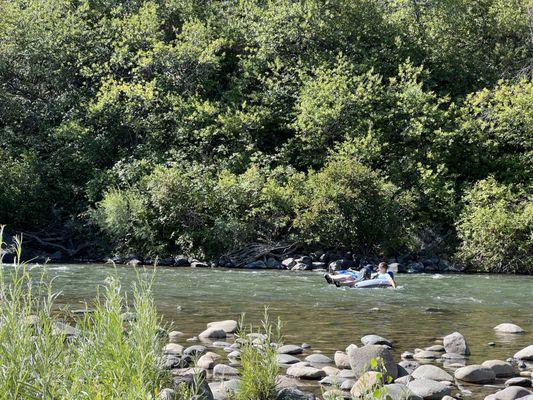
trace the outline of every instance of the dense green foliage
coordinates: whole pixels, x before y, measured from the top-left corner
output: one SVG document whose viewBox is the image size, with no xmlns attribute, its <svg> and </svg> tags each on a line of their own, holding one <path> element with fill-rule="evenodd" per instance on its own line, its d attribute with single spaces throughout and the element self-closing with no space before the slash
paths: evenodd
<svg viewBox="0 0 533 400">
<path fill-rule="evenodd" d="M 486 225 L 467 190 L 490 175 L 498 184 L 519 187 L 527 207 L 531 193 L 533 148 L 532 9 L 530 0 L 329 0 L 236 0 L 136 0 L 130 1 L 0 0 L 0 221 L 15 230 L 34 231 L 61 229 L 92 240 L 93 252 L 110 238 L 115 247 L 106 251 L 164 256 L 182 253 L 212 257 L 254 241 L 298 241 L 312 246 L 348 248 L 356 252 L 387 254 L 419 251 L 420 232 L 428 227 L 449 240 L 448 250 L 458 244 L 462 258 L 482 268 L 466 249 L 476 247 L 483 259 L 493 259 L 479 243 Z M 531 221 L 525 218 L 523 232 L 531 232 Z M 510 247 L 505 259 L 521 256 Z M 483 270 L 501 270 L 500 266 L 484 264 Z M 523 272 L 522 265 L 504 269 Z"/>
</svg>

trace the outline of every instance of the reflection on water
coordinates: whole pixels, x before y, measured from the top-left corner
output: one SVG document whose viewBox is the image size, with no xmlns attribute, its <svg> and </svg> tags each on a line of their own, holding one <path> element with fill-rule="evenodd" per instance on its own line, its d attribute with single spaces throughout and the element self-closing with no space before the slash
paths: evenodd
<svg viewBox="0 0 533 400">
<path fill-rule="evenodd" d="M 181 268 L 158 268 L 155 275 L 154 290 L 158 308 L 167 321 L 172 321 L 174 328 L 193 336 L 204 330 L 206 322 L 222 319 L 238 319 L 241 313 L 246 313 L 247 322 L 258 322 L 265 306 L 269 305 L 272 316 L 279 316 L 284 322 L 285 342 L 298 344 L 306 341 L 327 354 L 346 347 L 350 343 L 358 343 L 362 335 L 376 333 L 393 340 L 397 353 L 431 345 L 436 338 L 455 331 L 463 333 L 469 342 L 472 353 L 470 363 L 496 358 L 505 359 L 532 342 L 533 277 L 525 277 L 490 275 L 398 275 L 398 283 L 402 286 L 398 290 L 382 289 L 340 289 L 326 284 L 321 274 L 310 272 L 221 270 Z M 133 268 L 122 266 L 116 268 L 100 265 L 49 265 L 47 268 L 55 289 L 62 291 L 58 300 L 77 309 L 86 301 L 90 301 L 108 274 L 115 273 L 121 278 L 125 289 L 130 288 L 137 274 Z M 527 330 L 527 335 L 497 335 L 492 328 L 501 322 L 513 322 Z M 150 269 L 139 274 L 146 279 L 153 273 Z M 488 347 L 487 342 L 496 342 L 496 347 Z"/>
</svg>

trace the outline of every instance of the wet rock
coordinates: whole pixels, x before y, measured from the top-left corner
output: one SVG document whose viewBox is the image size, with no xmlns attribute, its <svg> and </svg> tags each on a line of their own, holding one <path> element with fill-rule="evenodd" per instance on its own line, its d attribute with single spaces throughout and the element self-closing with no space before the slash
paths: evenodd
<svg viewBox="0 0 533 400">
<path fill-rule="evenodd" d="M 434 352 L 423 350 L 421 351 L 415 352 L 414 356 L 412 357 L 416 360 L 432 360 L 438 358 L 438 355 Z"/>
<path fill-rule="evenodd" d="M 482 366 L 492 369 L 495 374 L 496 378 L 510 377 L 514 375 L 514 370 L 513 366 L 509 363 L 503 361 L 497 360 L 488 360 L 484 362 L 483 361 Z"/>
<path fill-rule="evenodd" d="M 533 345 L 529 345 L 529 346 L 515 353 L 514 358 L 520 360 L 533 360 Z"/>
<path fill-rule="evenodd" d="M 439 344 L 436 344 L 426 348 L 424 349 L 427 351 L 442 353 L 446 351 L 445 350 L 444 346 Z"/>
<path fill-rule="evenodd" d="M 494 382 L 496 376 L 492 369 L 481 365 L 467 365 L 469 366 L 462 367 L 456 370 L 454 374 L 455 378 L 462 381 L 472 383 L 482 384 L 483 383 L 490 383 Z"/>
<path fill-rule="evenodd" d="M 308 366 L 293 365 L 287 369 L 287 375 L 290 376 L 301 379 L 313 380 L 317 380 L 322 378 L 326 375 L 324 371 L 320 369 Z"/>
<path fill-rule="evenodd" d="M 408 383 L 407 386 L 414 394 L 424 399 L 435 400 L 440 400 L 444 396 L 451 395 L 451 388 L 447 385 L 441 382 L 431 380 L 427 379 L 415 379 Z"/>
<path fill-rule="evenodd" d="M 348 354 L 351 367 L 356 376 L 359 376 L 372 368 L 370 364 L 372 359 L 381 359 L 387 374 L 394 379 L 397 377 L 397 366 L 390 351 L 386 348 L 380 345 L 370 345 L 359 348 L 351 349 Z"/>
<path fill-rule="evenodd" d="M 290 269 L 293 271 L 304 271 L 308 269 L 310 269 L 310 267 L 309 265 L 305 263 L 298 262 Z"/>
<path fill-rule="evenodd" d="M 462 336 L 459 332 L 455 332 L 451 334 L 444 337 L 443 343 L 446 353 L 453 353 L 465 355 L 469 355 L 470 353 L 467 343 L 463 335 Z"/>
<path fill-rule="evenodd" d="M 336 366 L 341 369 L 347 369 L 351 368 L 348 355 L 346 353 L 339 351 L 337 351 L 334 355 L 334 361 Z"/>
<path fill-rule="evenodd" d="M 387 398 L 394 400 L 421 400 L 422 398 L 411 391 L 407 386 L 403 384 L 394 383 L 390 384 L 384 385 L 387 395 Z"/>
<path fill-rule="evenodd" d="M 515 324 L 509 323 L 502 323 L 493 328 L 496 332 L 510 334 L 519 334 L 524 333 L 524 330 L 519 326 Z"/>
<path fill-rule="evenodd" d="M 306 357 L 305 356 L 305 361 L 307 361 L 314 364 L 328 364 L 333 362 L 334 361 L 330 358 L 322 354 L 312 354 Z"/>
<path fill-rule="evenodd" d="M 495 393 L 491 395 L 485 397 L 485 400 L 515 400 L 523 397 L 532 394 L 532 392 L 522 387 L 516 386 L 510 386 Z"/>
<path fill-rule="evenodd" d="M 303 348 L 299 346 L 295 345 L 284 345 L 277 349 L 278 354 L 286 354 L 295 355 L 303 353 Z"/>
<path fill-rule="evenodd" d="M 368 345 L 386 345 L 392 347 L 392 343 L 388 340 L 382 337 L 377 335 L 372 334 L 370 335 L 362 336 L 361 341 L 365 346 Z"/>
<path fill-rule="evenodd" d="M 334 261 L 329 264 L 329 270 L 344 270 L 350 268 L 356 269 L 356 266 L 353 260 L 345 259 L 340 259 L 335 261 Z"/>
<path fill-rule="evenodd" d="M 199 356 L 204 353 L 206 352 L 206 347 L 201 345 L 194 345 L 189 347 L 187 347 L 184 351 L 183 349 L 183 354 L 187 356 L 193 356 L 191 357 Z"/>
<path fill-rule="evenodd" d="M 197 364 L 196 362 L 197 367 L 205 369 L 213 369 L 213 368 L 218 362 L 221 357 L 221 356 L 215 353 L 211 352 L 207 352 L 198 359 Z"/>
<path fill-rule="evenodd" d="M 278 354 L 277 356 L 277 360 L 278 364 L 287 364 L 285 365 L 294 364 L 300 362 L 300 361 L 301 360 L 296 357 L 289 354 Z"/>
<path fill-rule="evenodd" d="M 420 366 L 412 372 L 412 377 L 416 379 L 428 379 L 436 381 L 452 381 L 453 377 L 449 373 L 442 369 L 436 366 L 428 364 L 429 365 L 422 365 Z"/>
<path fill-rule="evenodd" d="M 208 323 L 207 326 L 209 328 L 213 328 L 223 330 L 228 334 L 230 334 L 234 333 L 238 330 L 239 326 L 238 322 L 234 320 L 224 320 L 220 321 L 216 321 Z"/>
<path fill-rule="evenodd" d="M 172 331 L 168 333 L 169 339 L 169 341 L 172 343 L 176 343 L 180 340 L 179 339 L 183 337 L 185 335 L 181 332 L 179 331 Z"/>
<path fill-rule="evenodd" d="M 229 376 L 234 376 L 238 375 L 238 370 L 235 368 L 228 365 L 222 364 L 218 364 L 214 366 L 213 371 L 213 377 L 218 378 L 223 378 Z"/>
<path fill-rule="evenodd" d="M 311 345 L 307 343 L 304 343 L 300 346 L 304 349 L 310 349 L 311 347 Z"/>
<path fill-rule="evenodd" d="M 518 386 L 525 387 L 527 388 L 532 386 L 532 384 L 531 379 L 530 379 L 526 377 L 516 377 L 509 379 L 505 382 L 505 386 Z"/>
<path fill-rule="evenodd" d="M 207 263 L 196 260 L 193 260 L 190 264 L 191 267 L 194 268 L 209 268 L 209 265 Z"/>
<path fill-rule="evenodd" d="M 313 394 L 304 392 L 294 387 L 288 387 L 280 390 L 277 395 L 276 400 L 314 400 L 316 399 Z"/>
<path fill-rule="evenodd" d="M 465 355 L 454 353 L 444 353 L 441 357 L 446 360 L 465 360 Z"/>
<path fill-rule="evenodd" d="M 214 400 L 214 398 L 210 388 L 208 384 L 204 379 L 198 380 L 192 375 L 186 375 L 173 378 L 174 390 L 178 392 L 178 393 L 182 391 L 184 386 L 190 390 L 194 393 L 196 392 L 199 394 L 196 397 L 197 400 Z"/>
<path fill-rule="evenodd" d="M 222 329 L 214 327 L 209 327 L 197 336 L 201 339 L 223 339 L 227 337 L 227 336 L 226 332 Z"/>
<path fill-rule="evenodd" d="M 286 269 L 290 269 L 291 268 L 295 265 L 296 265 L 296 262 L 294 258 L 289 258 L 285 259 L 281 262 L 282 266 L 286 268 Z"/>
<path fill-rule="evenodd" d="M 258 260 L 244 265 L 243 268 L 246 269 L 265 269 L 267 268 L 267 264 L 263 261 L 262 260 Z"/>
</svg>

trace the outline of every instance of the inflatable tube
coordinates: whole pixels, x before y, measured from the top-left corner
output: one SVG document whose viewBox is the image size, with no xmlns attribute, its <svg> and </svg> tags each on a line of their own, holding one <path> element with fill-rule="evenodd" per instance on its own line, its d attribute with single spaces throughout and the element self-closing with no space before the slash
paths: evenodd
<svg viewBox="0 0 533 400">
<path fill-rule="evenodd" d="M 367 280 L 359 282 L 352 286 L 354 288 L 377 288 L 392 287 L 391 283 L 387 280 L 385 279 L 369 279 L 371 280 Z"/>
</svg>

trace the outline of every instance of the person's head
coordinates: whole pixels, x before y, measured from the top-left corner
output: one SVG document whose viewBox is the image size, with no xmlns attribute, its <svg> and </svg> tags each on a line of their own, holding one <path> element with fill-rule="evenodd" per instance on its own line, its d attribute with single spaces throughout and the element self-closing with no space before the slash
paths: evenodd
<svg viewBox="0 0 533 400">
<path fill-rule="evenodd" d="M 385 262 L 381 262 L 378 266 L 378 271 L 381 273 L 386 273 L 388 269 L 388 264 Z"/>
</svg>

